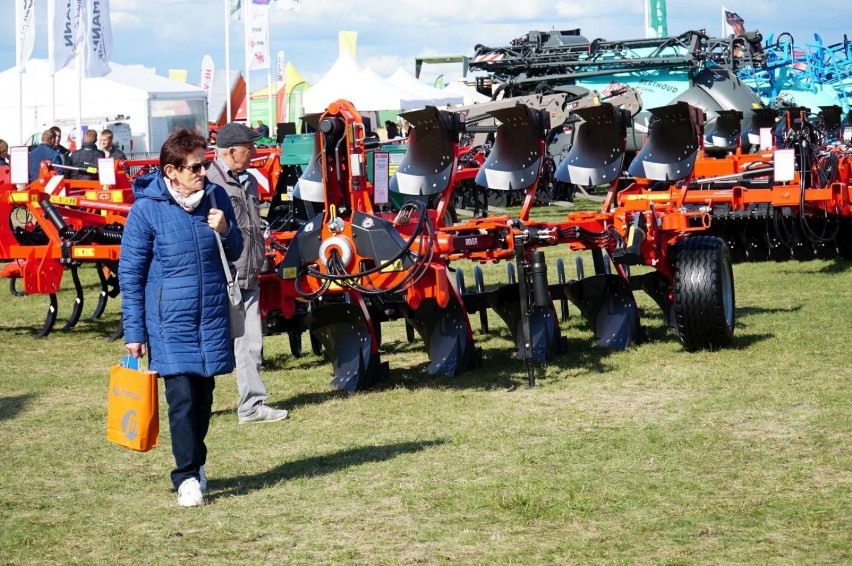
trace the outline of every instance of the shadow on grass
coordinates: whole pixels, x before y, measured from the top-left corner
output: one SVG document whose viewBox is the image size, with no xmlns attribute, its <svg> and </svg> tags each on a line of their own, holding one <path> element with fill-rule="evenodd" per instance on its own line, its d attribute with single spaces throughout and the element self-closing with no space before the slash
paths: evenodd
<svg viewBox="0 0 852 566">
<path fill-rule="evenodd" d="M 300 369 L 306 369 L 323 366 L 329 364 L 328 360 L 323 356 L 318 356 L 310 354 L 304 354 L 300 357 L 296 358 L 290 353 L 284 353 L 271 356 L 264 356 L 261 369 L 269 371 L 276 371 L 283 370 L 294 363 L 294 360 L 298 360 L 297 362 Z"/>
<path fill-rule="evenodd" d="M 844 273 L 852 269 L 852 260 L 835 259 L 828 265 L 820 269 L 819 272 L 825 274 L 837 274 Z"/>
<path fill-rule="evenodd" d="M 32 393 L 26 393 L 21 395 L 9 396 L 4 397 L 0 395 L 0 421 L 5 420 L 13 419 L 20 413 L 25 410 L 26 406 L 37 396 Z"/>
<path fill-rule="evenodd" d="M 775 338 L 775 334 L 743 334 L 735 331 L 731 344 L 724 348 L 730 350 L 743 350 L 747 349 L 753 345 L 761 342 Z"/>
<path fill-rule="evenodd" d="M 46 339 L 56 335 L 67 335 L 71 333 L 78 337 L 110 340 L 119 327 L 118 317 L 111 317 L 107 319 L 100 319 L 90 320 L 86 318 L 90 313 L 85 313 L 75 326 L 66 330 L 62 329 L 67 320 L 69 312 L 60 311 L 55 324 Z M 4 331 L 11 332 L 19 336 L 30 336 L 37 339 L 37 333 L 41 331 L 43 326 L 43 320 L 31 325 L 21 326 L 10 326 L 0 327 Z"/>
<path fill-rule="evenodd" d="M 413 453 L 445 443 L 443 439 L 425 441 L 404 442 L 396 444 L 360 447 L 282 464 L 262 473 L 209 480 L 208 488 L 211 493 L 210 499 L 214 500 L 221 497 L 245 495 L 253 491 L 259 490 L 281 482 L 301 478 L 308 478 L 331 474 L 349 467 L 375 462 L 387 461 L 400 455 Z"/>
<path fill-rule="evenodd" d="M 774 308 L 752 307 L 737 307 L 736 312 L 737 316 L 747 316 L 761 314 L 793 313 L 800 311 L 803 307 L 802 304 L 786 308 Z"/>
</svg>

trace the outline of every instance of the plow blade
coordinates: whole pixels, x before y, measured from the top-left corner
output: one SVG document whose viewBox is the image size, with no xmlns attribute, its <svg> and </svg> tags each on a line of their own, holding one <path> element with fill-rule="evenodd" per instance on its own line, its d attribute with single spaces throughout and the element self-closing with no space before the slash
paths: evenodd
<svg viewBox="0 0 852 566">
<path fill-rule="evenodd" d="M 347 303 L 323 304 L 305 315 L 304 324 L 321 343 L 332 363 L 334 376 L 331 383 L 334 387 L 351 393 L 369 386 L 387 373 L 387 364 L 380 362 L 374 331 L 362 308 L 358 305 Z"/>
<path fill-rule="evenodd" d="M 491 189 L 505 191 L 526 189 L 536 182 L 539 174 L 542 157 L 541 145 L 543 138 L 543 132 L 547 125 L 542 123 L 544 118 L 539 112 L 522 105 L 517 105 L 512 107 L 493 110 L 489 113 L 500 122 L 496 132 L 494 146 L 477 174 L 475 181 L 478 185 Z"/>
<path fill-rule="evenodd" d="M 568 283 L 565 288 L 565 294 L 580 310 L 582 314 L 592 326 L 596 337 L 598 346 L 622 351 L 638 341 L 640 328 L 637 305 L 630 284 L 619 275 L 599 274 Z"/>
<path fill-rule="evenodd" d="M 531 343 L 531 351 L 534 362 L 543 363 L 564 352 L 565 346 L 561 334 L 555 309 L 551 301 L 547 307 L 532 306 L 529 316 Z M 520 301 L 519 288 L 517 284 L 501 287 L 486 294 L 486 299 L 490 307 L 497 313 L 510 329 L 517 348 L 516 359 L 525 359 L 524 335 L 522 326 L 523 322 Z"/>
<path fill-rule="evenodd" d="M 755 147 L 760 147 L 760 131 L 765 128 L 772 129 L 776 123 L 777 117 L 777 113 L 775 109 L 769 108 L 760 108 L 752 110 L 752 117 L 749 123 L 744 122 L 743 127 L 745 131 L 745 136 L 750 144 Z"/>
<path fill-rule="evenodd" d="M 390 191 L 415 196 L 427 196 L 441 193 L 447 188 L 451 180 L 454 162 L 453 142 L 460 127 L 457 116 L 446 112 L 442 112 L 431 106 L 424 109 L 400 114 L 414 126 L 409 138 L 407 150 L 399 167 L 390 182 Z"/>
<path fill-rule="evenodd" d="M 735 110 L 719 110 L 713 123 L 711 131 L 706 135 L 705 142 L 705 147 L 708 152 L 725 154 L 736 150 L 738 146 L 741 132 L 741 125 L 743 117 L 743 113 Z"/>
<path fill-rule="evenodd" d="M 560 163 L 555 173 L 555 178 L 560 181 L 585 186 L 593 186 L 610 183 L 620 174 L 623 163 L 626 143 L 626 125 L 629 118 L 629 112 L 614 108 L 611 104 L 606 103 L 596 106 L 576 110 L 572 113 L 584 120 L 576 126 L 573 143 L 569 152 Z"/>
<path fill-rule="evenodd" d="M 672 105 L 650 109 L 652 116 L 649 122 L 649 138 L 629 167 L 628 171 L 631 176 L 660 181 L 670 181 L 683 179 L 690 175 L 694 167 L 699 148 L 698 135 L 702 128 L 701 110 L 693 107 L 683 101 Z"/>
<path fill-rule="evenodd" d="M 458 299 L 453 295 L 446 307 L 440 308 L 434 299 L 423 301 L 416 310 L 405 308 L 404 313 L 406 322 L 414 328 L 423 340 L 427 348 L 430 362 L 426 369 L 427 373 L 434 376 L 454 377 L 479 365 L 481 354 L 474 344 L 468 318 Z"/>
</svg>

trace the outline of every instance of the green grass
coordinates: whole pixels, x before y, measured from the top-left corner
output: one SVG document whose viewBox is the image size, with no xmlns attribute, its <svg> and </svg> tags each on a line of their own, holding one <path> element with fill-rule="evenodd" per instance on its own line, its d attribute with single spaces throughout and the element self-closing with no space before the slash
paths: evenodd
<svg viewBox="0 0 852 566">
<path fill-rule="evenodd" d="M 852 369 L 848 351 L 852 338 L 852 264 L 840 260 L 736 265 L 738 320 L 733 347 L 719 352 L 686 353 L 663 326 L 661 314 L 647 297 L 638 295 L 651 341 L 623 352 L 599 351 L 573 306 L 571 320 L 562 324 L 571 352 L 538 371 L 538 387 L 526 389 L 523 362 L 513 359 L 507 331 L 492 313 L 490 334 L 482 336 L 477 315 L 471 318 L 486 359 L 481 369 L 453 379 L 427 377 L 422 370 L 427 360 L 421 345 L 406 343 L 401 323 L 385 324 L 383 360 L 390 361 L 391 379 L 374 390 L 349 396 L 331 390 L 329 362 L 308 353 L 300 359 L 290 357 L 286 337 L 267 338 L 264 378 L 271 392 L 270 405 L 291 409 L 291 418 L 281 423 L 238 426 L 233 375 L 218 378 L 209 440 L 209 505 L 196 509 L 179 509 L 168 476 L 172 463 L 164 400 L 161 400 L 161 447 L 141 455 L 104 441 L 107 375 L 124 348 L 104 339 L 117 320 L 117 303 L 111 303 L 102 322 L 81 322 L 76 329 L 35 340 L 46 306 L 45 297 L 0 298 L 0 564 L 126 563 L 446 564 L 838 564 L 852 561 Z M 87 314 L 95 297 L 94 278 L 87 272 Z M 70 309 L 70 292 L 60 294 L 60 322 Z M 489 270 L 488 280 L 505 277 L 502 264 Z"/>
</svg>

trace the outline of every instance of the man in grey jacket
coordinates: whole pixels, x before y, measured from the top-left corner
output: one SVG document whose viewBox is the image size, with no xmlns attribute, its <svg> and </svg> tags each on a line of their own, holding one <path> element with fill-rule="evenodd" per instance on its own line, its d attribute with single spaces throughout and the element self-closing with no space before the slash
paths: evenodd
<svg viewBox="0 0 852 566">
<path fill-rule="evenodd" d="M 206 174 L 209 181 L 223 187 L 230 197 L 244 241 L 243 253 L 235 264 L 245 307 L 245 334 L 234 341 L 238 390 L 239 396 L 238 415 L 240 423 L 279 421 L 287 417 L 288 411 L 274 409 L 264 404 L 269 395 L 259 372 L 262 360 L 262 332 L 259 308 L 259 274 L 265 259 L 265 243 L 261 225 L 258 184 L 254 176 L 247 172 L 252 156 L 256 153 L 254 143 L 260 135 L 243 124 L 229 123 L 220 129 L 217 136 L 217 156 Z"/>
</svg>

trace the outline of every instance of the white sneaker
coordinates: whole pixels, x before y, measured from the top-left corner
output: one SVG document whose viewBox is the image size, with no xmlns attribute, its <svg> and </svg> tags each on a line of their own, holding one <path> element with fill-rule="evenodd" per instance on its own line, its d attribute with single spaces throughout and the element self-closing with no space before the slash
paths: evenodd
<svg viewBox="0 0 852 566">
<path fill-rule="evenodd" d="M 199 470 L 199 486 L 202 493 L 207 491 L 207 479 L 205 471 L 205 467 L 202 465 Z"/>
<path fill-rule="evenodd" d="M 186 507 L 203 506 L 204 504 L 204 500 L 198 480 L 194 478 L 189 478 L 182 482 L 178 489 L 178 502 L 180 506 Z"/>
<path fill-rule="evenodd" d="M 276 422 L 287 418 L 288 414 L 288 411 L 283 409 L 274 409 L 265 405 L 261 404 L 257 408 L 253 414 L 243 417 L 239 417 L 239 424 L 242 424 L 258 422 Z"/>
</svg>

